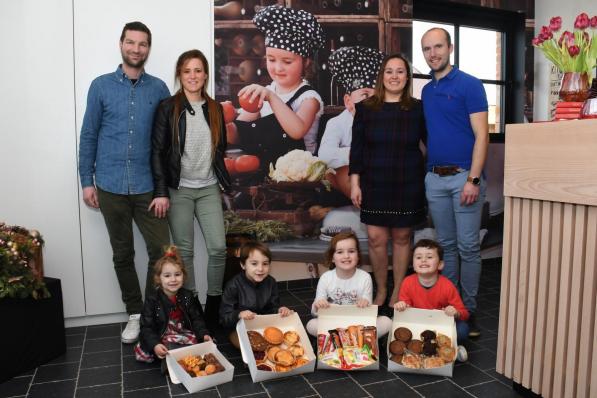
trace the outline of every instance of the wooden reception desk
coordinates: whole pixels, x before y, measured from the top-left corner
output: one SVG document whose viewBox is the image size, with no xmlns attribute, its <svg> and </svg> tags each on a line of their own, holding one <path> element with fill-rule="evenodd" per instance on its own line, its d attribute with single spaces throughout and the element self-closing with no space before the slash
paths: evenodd
<svg viewBox="0 0 597 398">
<path fill-rule="evenodd" d="M 500 319 L 496 371 L 544 397 L 597 397 L 597 318 L 596 314 L 597 268 L 597 119 L 546 123 L 508 125 L 506 129 L 504 189 L 505 201 L 503 255 L 500 308 Z"/>
</svg>

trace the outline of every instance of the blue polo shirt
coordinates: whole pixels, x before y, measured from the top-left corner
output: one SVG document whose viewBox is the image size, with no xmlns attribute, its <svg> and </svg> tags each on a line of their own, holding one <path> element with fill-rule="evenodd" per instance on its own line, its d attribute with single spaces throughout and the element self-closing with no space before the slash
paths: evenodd
<svg viewBox="0 0 597 398">
<path fill-rule="evenodd" d="M 437 81 L 434 76 L 431 81 L 424 86 L 422 93 L 422 99 L 428 136 L 427 141 L 427 166 L 429 171 L 433 166 L 456 165 L 465 169 L 470 169 L 475 138 L 470 121 L 469 114 L 488 111 L 488 104 L 484 88 L 481 81 L 475 77 L 453 67 L 451 71 L 444 77 Z M 433 76 L 433 72 L 429 73 Z"/>
</svg>

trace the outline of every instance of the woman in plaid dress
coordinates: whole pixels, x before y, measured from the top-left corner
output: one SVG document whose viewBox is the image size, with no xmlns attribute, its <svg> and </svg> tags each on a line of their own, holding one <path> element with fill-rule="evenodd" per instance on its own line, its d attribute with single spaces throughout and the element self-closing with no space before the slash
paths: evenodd
<svg viewBox="0 0 597 398">
<path fill-rule="evenodd" d="M 411 97 L 412 75 L 409 61 L 403 55 L 390 55 L 383 62 L 375 85 L 375 95 L 357 105 L 352 130 L 349 171 L 351 178 L 351 199 L 354 205 L 361 209 L 361 221 L 367 225 L 369 252 L 377 288 L 374 304 L 384 305 L 387 295 L 388 240 L 392 240 L 394 290 L 390 297 L 390 306 L 394 305 L 409 262 L 412 228 L 426 219 L 426 209 L 424 179 L 424 144 L 426 133 L 421 101 Z"/>
</svg>

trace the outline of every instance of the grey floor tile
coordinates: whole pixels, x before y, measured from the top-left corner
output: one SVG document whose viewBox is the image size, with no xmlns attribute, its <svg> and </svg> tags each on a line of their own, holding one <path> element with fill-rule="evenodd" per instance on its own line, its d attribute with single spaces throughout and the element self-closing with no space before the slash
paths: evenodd
<svg viewBox="0 0 597 398">
<path fill-rule="evenodd" d="M 474 340 L 475 343 L 480 346 L 492 352 L 496 352 L 497 350 L 497 336 L 489 334 L 487 331 L 486 333 L 482 333 L 482 335 L 476 340 Z"/>
<path fill-rule="evenodd" d="M 0 398 L 12 397 L 26 394 L 28 390 L 32 380 L 32 376 L 27 376 L 23 377 L 16 377 L 2 383 L 0 383 Z"/>
<path fill-rule="evenodd" d="M 135 356 L 129 355 L 123 355 L 122 360 L 123 372 L 146 370 L 157 368 L 159 369 L 161 365 L 161 361 L 157 360 L 152 363 L 147 363 L 136 361 Z"/>
<path fill-rule="evenodd" d="M 85 342 L 84 349 L 84 353 L 100 352 L 105 351 L 121 351 L 121 344 L 120 337 L 109 337 L 107 338 L 102 338 L 87 340 Z"/>
<path fill-rule="evenodd" d="M 307 379 L 309 383 L 314 384 L 336 380 L 344 379 L 348 378 L 347 372 L 340 371 L 326 370 L 322 370 L 316 369 L 316 371 L 312 373 L 309 373 L 302 375 Z"/>
<path fill-rule="evenodd" d="M 465 387 L 493 380 L 489 375 L 473 366 L 469 364 L 465 363 L 464 364 L 460 364 L 454 367 L 452 381 L 462 387 Z"/>
<path fill-rule="evenodd" d="M 121 365 L 110 366 L 80 370 L 79 375 L 78 387 L 84 387 L 101 385 L 105 384 L 120 383 L 122 382 L 122 374 Z"/>
<path fill-rule="evenodd" d="M 475 386 L 467 387 L 466 390 L 477 397 L 488 398 L 510 398 L 523 397 L 520 395 L 511 388 L 509 388 L 497 381 L 493 381 L 491 382 L 485 383 Z"/>
<path fill-rule="evenodd" d="M 68 364 L 46 365 L 39 367 L 33 379 L 33 383 L 42 383 L 46 382 L 63 380 L 72 379 L 76 379 L 79 366 L 79 363 L 66 363 Z"/>
<path fill-rule="evenodd" d="M 209 390 L 201 391 L 183 396 L 183 397 L 180 398 L 220 398 L 220 396 L 216 389 L 211 389 Z M 262 396 L 267 397 L 267 394 L 261 393 L 263 394 L 260 394 L 254 395 L 249 398 L 252 398 Z M 175 396 L 173 392 L 171 396 Z"/>
<path fill-rule="evenodd" d="M 151 370 L 132 372 L 122 374 L 124 390 L 126 393 L 127 391 L 165 386 L 167 384 L 166 380 L 166 376 L 162 375 L 160 369 L 151 369 Z"/>
<path fill-rule="evenodd" d="M 96 367 L 116 365 L 120 365 L 122 359 L 120 351 L 104 351 L 106 352 L 89 353 L 85 353 L 82 358 L 81 365 L 81 369 Z"/>
<path fill-rule="evenodd" d="M 242 375 L 244 376 L 235 377 L 233 381 L 220 385 L 216 387 L 222 398 L 226 398 L 238 396 L 242 395 L 255 394 L 265 392 L 261 384 L 262 383 L 253 383 L 249 375 Z"/>
<path fill-rule="evenodd" d="M 87 330 L 86 338 L 89 339 L 101 338 L 110 337 L 120 337 L 121 331 L 120 324 L 106 324 L 108 325 L 89 326 Z"/>
<path fill-rule="evenodd" d="M 65 380 L 65 381 L 36 384 L 32 385 L 27 396 L 29 398 L 61 398 L 70 397 L 74 396 L 75 388 L 75 380 Z"/>
<path fill-rule="evenodd" d="M 413 387 L 425 384 L 437 382 L 446 379 L 441 376 L 435 376 L 419 374 L 404 373 L 400 373 L 396 372 L 395 375 L 408 384 L 408 385 Z"/>
<path fill-rule="evenodd" d="M 396 379 L 393 380 L 367 385 L 363 387 L 372 397 L 377 398 L 394 398 L 398 397 L 402 398 L 421 397 L 413 388 L 409 386 L 401 380 Z"/>
<path fill-rule="evenodd" d="M 85 338 L 85 334 L 75 334 L 71 335 L 66 335 L 66 346 L 67 348 L 78 347 L 82 346 Z"/>
<path fill-rule="evenodd" d="M 496 357 L 495 353 L 490 351 L 486 349 L 474 351 L 468 351 L 468 362 L 483 370 L 491 369 L 495 368 L 496 364 Z"/>
<path fill-rule="evenodd" d="M 72 362 L 76 362 L 78 363 L 81 359 L 82 347 L 74 347 L 72 348 L 67 348 L 65 353 L 49 362 L 48 364 L 59 364 Z"/>
<path fill-rule="evenodd" d="M 106 398 L 117 397 L 121 395 L 122 386 L 121 383 L 116 383 L 114 384 L 100 385 L 98 386 L 77 388 L 75 395 L 76 398 Z"/>
<path fill-rule="evenodd" d="M 124 398 L 168 398 L 171 396 L 169 390 L 167 386 L 145 389 L 131 391 L 125 391 L 123 395 Z"/>
<path fill-rule="evenodd" d="M 367 397 L 368 393 L 364 389 L 351 379 L 346 379 L 326 382 L 313 385 L 319 395 L 323 398 L 352 398 Z"/>
<path fill-rule="evenodd" d="M 316 392 L 304 378 L 299 375 L 292 377 L 267 381 L 262 383 L 267 391 L 269 396 L 273 398 L 284 398 L 303 397 L 316 394 Z"/>
<path fill-rule="evenodd" d="M 504 384 L 509 387 L 512 387 L 513 380 L 508 378 L 505 376 L 499 373 L 494 369 L 490 369 L 485 371 L 488 374 L 492 377 L 496 379 L 503 384 Z"/>
<path fill-rule="evenodd" d="M 383 366 L 379 370 L 365 371 L 354 371 L 350 372 L 350 377 L 355 380 L 358 384 L 363 385 L 379 382 L 396 379 L 397 378 L 395 374 L 387 371 Z"/>
<path fill-rule="evenodd" d="M 416 386 L 415 390 L 425 397 L 428 398 L 471 398 L 467 392 L 456 385 L 452 383 L 448 380 L 438 382 L 417 387 Z"/>
<path fill-rule="evenodd" d="M 87 330 L 87 326 L 79 326 L 81 327 L 77 327 L 65 328 L 65 335 L 84 334 L 85 334 L 86 330 Z"/>
</svg>

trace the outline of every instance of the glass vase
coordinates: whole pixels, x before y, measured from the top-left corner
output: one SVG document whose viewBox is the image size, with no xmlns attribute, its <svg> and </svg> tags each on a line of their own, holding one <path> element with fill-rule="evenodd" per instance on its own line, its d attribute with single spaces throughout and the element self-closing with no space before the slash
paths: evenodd
<svg viewBox="0 0 597 398">
<path fill-rule="evenodd" d="M 583 102 L 589 97 L 589 78 L 587 73 L 583 72 L 564 72 L 561 82 L 559 93 L 559 98 L 565 102 Z"/>
</svg>

